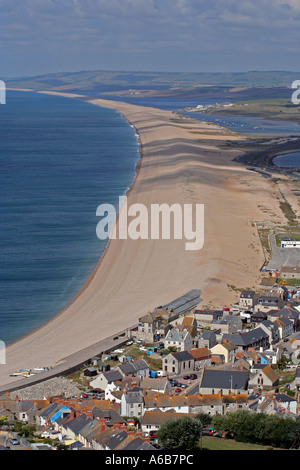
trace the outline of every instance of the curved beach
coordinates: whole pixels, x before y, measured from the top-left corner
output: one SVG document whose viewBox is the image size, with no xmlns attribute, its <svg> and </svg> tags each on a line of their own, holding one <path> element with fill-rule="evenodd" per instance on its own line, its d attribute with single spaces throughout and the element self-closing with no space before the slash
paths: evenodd
<svg viewBox="0 0 300 470">
<path fill-rule="evenodd" d="M 274 222 L 284 222 L 273 183 L 233 161 L 238 151 L 220 149 L 219 145 L 222 141 L 242 138 L 217 126 L 177 116 L 172 112 L 107 100 L 91 99 L 90 103 L 118 110 L 135 128 L 139 136 L 142 155 L 135 180 L 128 194 L 128 206 L 136 203 L 143 204 L 150 210 L 151 204 L 205 204 L 205 246 L 199 251 L 186 251 L 185 240 L 129 240 L 111 240 L 99 264 L 88 282 L 66 309 L 41 328 L 8 347 L 6 353 L 6 365 L 1 365 L 0 386 L 16 380 L 8 375 L 22 368 L 31 369 L 40 365 L 50 367 L 72 354 L 137 323 L 138 318 L 157 306 L 167 303 L 192 289 L 201 289 L 202 307 L 221 307 L 230 305 L 237 297 L 237 292 L 228 286 L 239 288 L 255 287 L 260 278 L 260 269 L 264 261 L 264 256 L 254 222 L 264 221 L 271 217 Z M 80 98 L 80 95 L 52 92 L 58 95 Z"/>
</svg>

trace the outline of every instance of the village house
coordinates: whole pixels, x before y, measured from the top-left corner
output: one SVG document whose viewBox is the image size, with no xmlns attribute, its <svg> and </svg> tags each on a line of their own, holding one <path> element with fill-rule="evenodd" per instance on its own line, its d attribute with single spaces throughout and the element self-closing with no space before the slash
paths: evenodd
<svg viewBox="0 0 300 470">
<path fill-rule="evenodd" d="M 269 344 L 271 345 L 275 344 L 280 340 L 280 336 L 278 328 L 274 322 L 270 320 L 265 320 L 260 323 L 260 328 L 261 328 L 268 334 L 269 338 Z"/>
<path fill-rule="evenodd" d="M 237 346 L 239 351 L 245 351 L 251 348 L 256 349 L 262 348 L 264 349 L 269 347 L 269 335 L 261 328 L 259 327 L 249 331 L 241 334 L 223 334 L 223 342 L 225 339 L 232 342 Z"/>
<path fill-rule="evenodd" d="M 170 312 L 163 310 L 155 310 L 139 318 L 138 327 L 136 334 L 136 339 L 141 340 L 148 344 L 151 344 L 164 338 L 170 328 L 168 321 L 170 317 Z"/>
<path fill-rule="evenodd" d="M 194 370 L 200 370 L 210 366 L 211 364 L 211 352 L 205 347 L 201 348 L 197 348 L 189 350 L 188 352 L 193 356 L 194 360 Z"/>
<path fill-rule="evenodd" d="M 167 393 L 171 392 L 172 388 L 172 386 L 170 382 L 167 377 L 162 377 L 164 378 L 147 378 L 142 381 L 141 386 L 144 390 L 144 393 L 146 393 L 150 390 L 152 392 L 162 393 Z"/>
<path fill-rule="evenodd" d="M 163 342 L 166 349 L 170 347 L 172 347 L 176 348 L 176 350 L 180 351 L 184 351 L 192 348 L 193 346 L 193 338 L 190 333 L 186 330 L 181 331 L 179 328 L 174 328 L 168 332 L 166 337 Z"/>
<path fill-rule="evenodd" d="M 59 411 L 62 406 L 59 403 L 55 402 L 50 404 L 44 408 L 38 413 L 37 412 L 36 421 L 36 425 L 41 427 L 45 427 L 49 425 L 51 417 Z"/>
<path fill-rule="evenodd" d="M 84 448 L 91 449 L 92 447 L 92 440 L 95 435 L 99 432 L 101 431 L 101 423 L 100 421 L 95 419 L 90 419 L 92 420 L 86 420 L 86 424 L 78 429 L 78 441 L 82 444 Z"/>
<path fill-rule="evenodd" d="M 188 373 L 194 371 L 195 365 L 195 361 L 193 356 L 190 352 L 186 351 L 178 352 L 168 354 L 167 356 L 163 358 L 163 364 L 162 369 L 169 374 L 174 374 L 178 375 L 184 373 Z"/>
<path fill-rule="evenodd" d="M 278 328 L 279 334 L 280 339 L 283 339 L 293 334 L 294 330 L 294 326 L 292 321 L 286 318 L 282 317 L 274 319 L 273 321 L 274 325 Z"/>
<path fill-rule="evenodd" d="M 272 344 L 270 348 L 264 351 L 264 355 L 267 357 L 268 363 L 272 365 L 276 365 L 282 356 L 280 348 L 273 347 Z"/>
<path fill-rule="evenodd" d="M 200 329 L 197 334 L 193 339 L 193 344 L 195 348 L 202 348 L 207 347 L 205 348 L 210 349 L 215 345 L 216 345 L 218 341 L 217 340 L 216 334 L 214 331 L 207 329 Z"/>
<path fill-rule="evenodd" d="M 146 411 L 143 416 L 141 420 L 141 428 L 143 433 L 150 436 L 152 433 L 156 434 L 160 428 L 162 424 L 163 424 L 168 420 L 174 418 L 174 419 L 178 418 L 178 414 L 173 410 L 170 410 L 165 412 L 157 411 Z M 186 416 L 194 418 L 196 415 L 189 413 L 181 413 L 180 416 Z"/>
<path fill-rule="evenodd" d="M 212 358 L 216 356 L 220 356 L 222 358 L 222 362 L 227 363 L 232 363 L 234 360 L 235 356 L 237 352 L 237 347 L 233 342 L 225 340 L 221 343 L 219 343 L 212 348 L 211 347 L 211 352 Z"/>
<path fill-rule="evenodd" d="M 298 328 L 300 323 L 299 322 L 300 315 L 298 311 L 298 310 L 295 309 L 289 306 L 286 306 L 286 307 L 280 310 L 276 311 L 269 311 L 268 316 L 269 320 L 273 321 L 275 317 L 276 318 L 284 318 L 290 320 L 293 324 L 293 329 L 295 332 Z"/>
<path fill-rule="evenodd" d="M 257 324 L 262 322 L 268 319 L 268 309 L 266 312 L 258 310 L 251 314 L 251 315 L 250 319 L 252 323 Z"/>
<path fill-rule="evenodd" d="M 222 369 L 205 369 L 200 382 L 199 391 L 202 395 L 209 394 L 215 394 L 219 393 L 222 395 L 230 395 L 233 393 L 235 394 L 247 392 L 248 388 L 249 374 L 247 371 L 243 371 L 231 369 L 226 370 Z"/>
<path fill-rule="evenodd" d="M 291 266 L 282 266 L 281 270 L 280 271 L 280 277 L 284 279 L 300 279 L 300 268 L 298 265 L 297 267 Z"/>
<path fill-rule="evenodd" d="M 250 310 L 254 308 L 256 299 L 256 292 L 252 290 L 243 290 L 240 295 L 239 303 L 239 307 L 242 309 L 246 310 Z"/>
<path fill-rule="evenodd" d="M 196 319 L 192 316 L 186 316 L 182 318 L 182 323 L 180 324 L 178 324 L 177 320 L 175 323 L 175 328 L 182 332 L 187 330 L 193 339 L 197 334 L 197 323 Z"/>
<path fill-rule="evenodd" d="M 248 400 L 246 394 L 232 395 L 211 394 L 205 395 L 195 394 L 197 395 L 190 395 L 186 394 L 182 395 L 167 395 L 146 395 L 144 398 L 144 405 L 145 413 L 149 411 L 159 411 L 163 412 L 174 411 L 180 415 L 190 413 L 194 414 L 203 413 L 211 415 L 220 414 L 224 414 L 229 411 L 235 411 L 239 409 L 248 409 Z"/>
<path fill-rule="evenodd" d="M 108 428 L 104 425 L 106 424 L 101 423 L 101 432 L 99 432 L 94 436 L 93 437 L 91 443 L 93 449 L 96 450 L 108 450 L 108 446 L 112 435 L 116 435 L 122 431 L 123 433 L 123 438 L 124 440 L 127 436 L 127 432 L 126 431 L 127 427 L 126 423 L 123 425 L 115 426 L 112 428 Z"/>
<path fill-rule="evenodd" d="M 266 389 L 264 390 L 266 390 L 270 389 L 275 386 L 278 385 L 279 381 L 279 377 L 272 367 L 271 365 L 267 364 L 262 368 L 255 373 L 254 376 L 249 379 L 249 388 L 256 388 L 260 390 Z"/>
<path fill-rule="evenodd" d="M 117 371 L 121 372 L 124 378 L 125 377 L 137 377 L 143 379 L 141 378 L 147 377 L 149 376 L 150 370 L 149 366 L 145 360 L 141 359 L 142 360 L 138 360 L 131 362 L 122 362 L 124 363 L 118 365 L 114 370 Z"/>
<path fill-rule="evenodd" d="M 237 356 L 234 361 L 232 365 L 233 370 L 234 369 L 248 371 L 250 370 L 250 365 L 245 356 Z"/>
<path fill-rule="evenodd" d="M 109 384 L 117 382 L 122 380 L 124 376 L 120 371 L 121 370 L 109 370 L 111 371 L 101 373 L 93 380 L 89 383 L 92 388 L 99 388 L 103 390 L 105 390 Z"/>
<path fill-rule="evenodd" d="M 223 318 L 216 320 L 211 323 L 211 327 L 216 330 L 218 330 L 222 333 L 226 333 L 233 334 L 242 331 L 243 327 L 243 323 L 241 318 L 240 316 L 230 315 L 224 315 Z"/>
<path fill-rule="evenodd" d="M 143 407 L 143 395 L 140 391 L 136 391 L 128 390 L 122 394 L 121 403 L 121 410 L 120 412 L 121 416 L 125 416 L 134 417 L 132 416 L 139 418 L 143 415 L 144 412 Z"/>
<path fill-rule="evenodd" d="M 204 310 L 196 309 L 194 312 L 194 318 L 196 319 L 198 328 L 202 328 L 207 326 L 211 324 L 212 322 L 217 320 L 221 318 L 223 316 L 223 312 L 218 310 Z"/>
<path fill-rule="evenodd" d="M 40 413 L 49 403 L 48 399 L 40 400 L 20 400 L 18 396 L 14 399 L 7 398 L 3 399 L 0 399 L 0 410 L 2 415 L 7 417 L 13 420 L 18 420 L 27 423 L 31 424 L 35 424 L 38 419 Z"/>
<path fill-rule="evenodd" d="M 267 313 L 271 310 L 284 308 L 283 307 L 284 305 L 284 301 L 279 297 L 274 295 L 263 295 L 258 297 L 255 306 L 255 312 L 259 311 Z"/>
<path fill-rule="evenodd" d="M 273 396 L 275 410 L 288 412 L 294 414 L 296 417 L 298 414 L 298 403 L 296 399 L 284 393 L 275 393 Z"/>
</svg>

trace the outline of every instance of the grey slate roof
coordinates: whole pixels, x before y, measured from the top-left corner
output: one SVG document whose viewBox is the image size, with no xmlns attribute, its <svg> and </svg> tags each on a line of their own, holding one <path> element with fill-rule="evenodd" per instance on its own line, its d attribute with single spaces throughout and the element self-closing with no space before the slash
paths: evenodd
<svg viewBox="0 0 300 470">
<path fill-rule="evenodd" d="M 57 403 L 56 402 L 51 404 L 48 407 L 43 410 L 40 414 L 41 417 L 46 418 L 53 415 L 54 414 L 59 410 L 61 406 Z"/>
<path fill-rule="evenodd" d="M 114 371 L 110 371 L 103 373 L 104 376 L 109 383 L 121 380 L 123 379 L 123 376 L 120 371 L 116 370 L 112 370 Z"/>
<path fill-rule="evenodd" d="M 194 357 L 187 351 L 181 351 L 179 352 L 169 353 L 179 362 L 191 360 L 194 360 Z"/>
<path fill-rule="evenodd" d="M 296 402 L 298 401 L 294 398 L 283 393 L 275 393 L 274 395 L 277 401 L 280 402 L 286 402 L 284 403 L 291 402 Z"/>
<path fill-rule="evenodd" d="M 157 307 L 158 309 L 161 308 L 171 310 L 173 310 L 173 312 L 178 314 L 186 312 L 191 309 L 195 307 L 199 303 L 201 299 L 200 298 L 201 291 L 196 289 L 193 289 L 188 292 L 182 296 L 167 304 L 163 306 Z"/>
<path fill-rule="evenodd" d="M 227 370 L 204 369 L 203 375 L 201 383 L 200 388 L 230 389 L 247 390 L 248 384 L 249 375 L 247 371 Z"/>
<path fill-rule="evenodd" d="M 141 359 L 142 360 L 137 360 L 132 363 L 132 364 L 136 371 L 142 370 L 146 370 L 149 369 L 149 366 L 145 360 Z"/>
<path fill-rule="evenodd" d="M 135 369 L 132 363 L 123 363 L 117 367 L 125 374 L 134 374 L 136 370 Z"/>
<path fill-rule="evenodd" d="M 127 438 L 127 434 L 126 432 L 122 430 L 123 431 L 117 431 L 110 435 L 110 437 L 107 443 L 107 446 L 109 450 L 113 450 L 122 442 Z"/>
<path fill-rule="evenodd" d="M 224 334 L 223 337 L 224 338 L 231 341 L 237 345 L 238 346 L 247 346 L 253 344 L 253 343 L 263 339 L 267 339 L 269 338 L 267 333 L 261 328 L 256 328 L 246 333 L 240 334 Z"/>
<path fill-rule="evenodd" d="M 125 423 L 125 421 L 116 411 L 112 409 L 104 410 L 97 409 L 93 409 L 92 411 L 93 415 L 94 418 L 103 419 L 105 419 L 105 424 L 109 426 L 113 425 L 115 423 Z"/>
<path fill-rule="evenodd" d="M 66 423 L 66 427 L 76 434 L 78 435 L 79 431 L 84 427 L 90 422 L 92 421 L 92 418 L 87 418 L 87 416 L 83 413 L 71 420 Z"/>
<path fill-rule="evenodd" d="M 256 296 L 256 292 L 251 290 L 243 290 L 240 295 L 240 298 L 252 298 L 252 299 Z"/>
<path fill-rule="evenodd" d="M 123 449 L 125 451 L 129 451 L 148 450 L 156 450 L 152 445 L 146 442 L 143 442 L 143 439 L 139 437 L 136 437 L 136 438 L 127 444 Z"/>
<path fill-rule="evenodd" d="M 133 404 L 136 403 L 143 403 L 143 398 L 140 393 L 136 392 L 129 392 L 124 395 L 125 399 L 126 402 L 129 403 Z"/>
</svg>

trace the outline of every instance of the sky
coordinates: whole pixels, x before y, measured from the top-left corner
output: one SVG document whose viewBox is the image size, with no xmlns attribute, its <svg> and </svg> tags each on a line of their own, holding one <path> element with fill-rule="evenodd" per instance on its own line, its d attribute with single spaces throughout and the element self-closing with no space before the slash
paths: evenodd
<svg viewBox="0 0 300 470">
<path fill-rule="evenodd" d="M 300 0 L 86 0 L 0 0 L 0 79 L 13 78 L 61 72 L 71 72 L 88 70 L 183 72 L 242 72 L 252 70 L 275 70 L 300 71 L 299 52 L 300 26 Z"/>
</svg>

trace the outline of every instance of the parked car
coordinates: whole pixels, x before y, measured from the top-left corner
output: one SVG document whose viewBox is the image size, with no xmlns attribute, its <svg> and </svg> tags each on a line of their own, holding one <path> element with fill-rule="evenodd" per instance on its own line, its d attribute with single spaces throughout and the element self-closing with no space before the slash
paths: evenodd
<svg viewBox="0 0 300 470">
<path fill-rule="evenodd" d="M 14 445 L 19 445 L 20 443 L 18 439 L 16 438 L 11 438 L 10 441 L 11 444 Z"/>
<path fill-rule="evenodd" d="M 198 378 L 196 374 L 191 374 L 190 377 L 191 380 L 194 380 Z"/>
<path fill-rule="evenodd" d="M 169 383 L 170 382 L 172 386 L 177 386 L 178 382 L 176 379 L 171 379 L 173 378 L 169 379 Z"/>
<path fill-rule="evenodd" d="M 180 393 L 181 392 L 181 388 L 177 387 L 175 389 L 175 393 Z"/>
<path fill-rule="evenodd" d="M 106 392 L 102 389 L 98 388 L 96 388 L 92 389 L 89 393 L 94 394 L 99 394 L 104 393 Z"/>
</svg>

